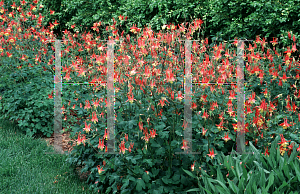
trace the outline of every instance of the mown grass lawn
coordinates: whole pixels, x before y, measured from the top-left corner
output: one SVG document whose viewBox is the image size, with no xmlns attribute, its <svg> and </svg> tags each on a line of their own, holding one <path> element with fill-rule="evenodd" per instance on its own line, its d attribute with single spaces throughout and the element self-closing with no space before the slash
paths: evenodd
<svg viewBox="0 0 300 194">
<path fill-rule="evenodd" d="M 17 126 L 8 121 L 0 121 L 0 193 L 6 194 L 15 193 L 21 194 L 46 193 L 57 193 L 62 194 L 66 193 L 70 194 L 93 193 L 88 190 L 88 185 L 84 182 L 80 180 L 76 173 L 65 161 L 67 157 L 66 155 L 54 154 L 45 154 L 45 152 L 54 152 L 53 147 L 48 147 L 46 142 L 39 139 L 30 138 L 25 136 L 25 134 L 21 132 Z"/>
</svg>

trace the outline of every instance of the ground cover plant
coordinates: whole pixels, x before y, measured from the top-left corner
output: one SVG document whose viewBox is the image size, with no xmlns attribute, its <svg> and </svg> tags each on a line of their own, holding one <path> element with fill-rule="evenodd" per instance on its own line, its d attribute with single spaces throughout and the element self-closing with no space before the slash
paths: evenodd
<svg viewBox="0 0 300 194">
<path fill-rule="evenodd" d="M 180 155 L 176 156 L 174 152 L 187 148 L 182 140 L 184 125 L 182 120 L 183 114 L 183 96 L 184 52 L 180 44 L 176 45 L 174 39 L 179 40 L 181 36 L 159 33 L 156 38 L 165 38 L 164 42 L 148 45 L 145 40 L 154 37 L 149 27 L 142 32 L 140 28 L 132 27 L 132 31 L 136 33 L 136 40 L 134 44 L 128 35 L 122 45 L 116 45 L 115 79 L 119 82 L 114 86 L 118 89 L 116 96 L 116 139 L 121 154 L 115 157 L 104 154 L 105 146 L 105 138 L 107 137 L 105 108 L 108 104 L 105 98 L 105 88 L 97 87 L 91 100 L 92 87 L 78 90 L 78 86 L 70 86 L 63 95 L 71 101 L 64 101 L 65 120 L 69 119 L 69 107 L 78 112 L 77 116 L 89 115 L 87 120 L 79 125 L 71 128 L 72 136 L 77 140 L 78 144 L 68 160 L 73 165 L 85 163 L 86 167 L 83 171 L 91 170 L 89 181 L 96 183 L 90 186 L 95 191 L 99 190 L 107 192 L 121 190 L 126 193 L 134 190 L 141 193 L 146 191 L 159 193 L 166 192 L 171 193 L 176 191 L 195 187 L 196 182 L 180 169 L 190 169 L 192 163 L 197 170 L 200 164 L 208 171 L 208 164 L 217 165 L 215 154 L 221 152 L 228 153 L 235 146 L 234 113 L 235 108 L 234 95 L 235 86 L 231 86 L 231 90 L 220 86 L 207 86 L 202 88 L 207 95 L 203 95 L 199 88 L 194 87 L 193 105 L 193 129 L 195 138 L 193 142 L 196 151 L 202 151 L 201 156 Z M 296 135 L 300 120 L 299 115 L 295 114 L 299 105 L 297 85 L 299 77 L 299 63 L 292 58 L 296 47 L 296 40 L 288 38 L 293 44 L 292 49 L 279 49 L 273 46 L 273 50 L 268 48 L 264 39 L 258 37 L 252 46 L 248 45 L 248 51 L 246 68 L 251 81 L 250 87 L 246 90 L 247 102 L 247 118 L 248 126 L 247 140 L 255 142 L 255 146 L 262 152 L 269 153 L 262 148 L 268 145 L 273 138 L 283 134 L 295 143 L 290 145 L 288 151 L 284 146 L 280 147 L 281 153 L 290 152 L 299 139 Z M 68 41 L 63 40 L 63 52 L 62 59 L 70 58 L 63 66 L 64 79 L 75 82 L 90 81 L 94 82 L 105 81 L 106 71 L 104 54 L 107 47 L 106 43 L 98 44 L 98 55 L 92 53 L 95 43 L 90 35 L 81 35 L 78 44 L 66 30 Z M 193 44 L 192 48 L 199 56 L 194 57 L 193 63 L 197 64 L 206 65 L 207 70 L 197 75 L 196 69 L 206 69 L 202 66 L 192 66 L 193 71 L 196 81 L 210 82 L 215 81 L 231 81 L 234 74 L 233 62 L 235 57 L 233 44 L 225 43 L 208 45 L 207 39 L 202 42 Z M 28 118 L 29 106 L 22 114 L 13 115 L 13 119 L 20 119 L 20 124 L 26 127 L 27 121 L 28 134 L 35 134 L 37 128 L 33 125 L 29 126 Z M 184 25 L 179 27 L 181 35 L 187 37 L 202 25 L 201 20 L 197 20 L 192 28 L 185 33 Z M 8 103 L 8 94 L 3 95 L 4 113 L 11 112 L 16 108 Z M 47 94 L 41 92 L 40 97 L 45 99 L 39 105 L 48 103 L 54 97 L 48 84 L 49 90 Z M 108 30 L 108 34 L 116 39 L 120 39 L 115 23 Z M 287 107 L 278 106 L 278 102 L 270 102 L 277 98 L 283 99 L 289 95 Z M 15 61 L 12 65 L 17 66 L 25 76 L 29 75 L 30 67 L 22 66 Z M 217 69 L 219 74 L 214 77 L 204 76 L 211 71 L 209 68 Z M 164 27 L 174 33 L 176 26 L 170 25 Z M 82 57 L 91 55 L 94 61 L 89 62 Z M 279 53 L 286 52 L 283 65 Z M 49 66 L 44 65 L 44 70 L 53 70 L 51 66 L 53 59 Z M 8 64 L 10 58 L 5 56 L 2 62 Z M 9 92 L 16 91 L 22 85 L 18 85 Z M 15 72 L 14 77 L 19 78 L 20 72 Z M 264 52 L 265 48 L 267 55 L 261 55 L 258 51 Z M 222 95 L 229 97 L 228 101 L 221 98 Z M 18 104 L 23 106 L 27 104 L 25 100 Z M 37 109 L 33 112 L 37 115 L 42 111 Z M 284 74 L 277 77 L 281 70 L 285 70 Z M 150 56 L 147 49 L 154 48 Z M 145 64 L 146 61 L 151 64 L 148 68 Z M 95 77 L 95 71 L 102 74 Z M 10 37 L 11 42 L 19 41 Z M 211 52 L 208 48 L 213 48 L 215 52 Z M 228 112 L 223 112 L 224 108 L 228 108 Z M 283 131 L 282 127 L 287 129 L 292 131 Z M 46 134 L 52 134 L 50 128 Z M 26 55 L 19 58 L 26 60 Z M 232 69 L 227 66 L 232 62 Z M 260 80 L 254 79 L 256 74 Z M 264 94 L 268 100 L 266 105 Z M 21 91 L 18 98 L 25 92 Z M 270 42 L 276 44 L 276 39 Z M 166 71 L 166 78 L 162 75 Z M 286 76 L 294 78 L 288 80 Z M 22 84 L 29 84 L 29 80 Z M 286 88 L 283 93 L 281 87 Z M 45 131 L 43 125 L 40 129 Z M 98 68 L 93 70 L 93 65 Z M 254 126 L 249 126 L 252 121 Z M 138 47 L 134 46 L 138 41 Z M 27 87 L 29 91 L 34 89 Z M 37 122 L 36 117 L 32 121 Z M 279 71 L 273 70 L 278 67 Z M 123 52 L 127 54 L 122 57 Z M 72 67 L 67 66 L 72 63 Z"/>
<path fill-rule="evenodd" d="M 94 192 L 88 191 L 88 184 L 80 181 L 77 175 L 74 171 L 65 161 L 67 157 L 66 155 L 44 154 L 48 152 L 54 152 L 53 147 L 48 147 L 47 144 L 39 139 L 34 139 L 30 137 L 26 137 L 19 127 L 9 121 L 0 120 L 0 135 L 1 139 L 0 144 L 0 154 L 1 158 L 0 163 L 0 193 L 67 193 L 98 193 Z"/>
</svg>

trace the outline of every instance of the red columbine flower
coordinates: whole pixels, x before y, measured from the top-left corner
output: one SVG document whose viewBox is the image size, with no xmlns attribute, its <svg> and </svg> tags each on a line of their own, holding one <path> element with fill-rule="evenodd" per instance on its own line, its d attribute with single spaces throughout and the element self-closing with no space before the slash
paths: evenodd
<svg viewBox="0 0 300 194">
<path fill-rule="evenodd" d="M 119 146 L 120 150 L 120 154 L 122 151 L 123 154 L 126 152 L 124 151 L 129 149 L 125 148 L 125 143 L 123 139 L 120 145 Z"/>
<path fill-rule="evenodd" d="M 263 71 L 260 71 L 259 75 L 260 81 L 261 86 L 262 84 L 264 75 Z"/>
<path fill-rule="evenodd" d="M 151 76 L 150 70 L 149 70 L 148 66 L 145 66 L 145 74 L 144 74 L 146 78 L 147 76 L 147 78 Z"/>
<path fill-rule="evenodd" d="M 100 99 L 94 101 L 93 99 L 93 104 L 96 109 L 99 105 Z"/>
<path fill-rule="evenodd" d="M 128 98 L 129 99 L 125 102 L 130 101 L 128 102 L 133 103 L 134 99 L 136 102 L 136 98 L 135 100 L 133 94 L 129 95 L 130 94 L 127 94 Z"/>
<path fill-rule="evenodd" d="M 182 145 L 181 149 L 186 150 L 189 148 L 191 148 L 187 146 L 188 141 L 186 140 L 182 140 L 183 142 L 183 147 Z"/>
<path fill-rule="evenodd" d="M 143 126 L 143 124 L 141 120 L 139 123 L 139 128 L 142 132 Z"/>
<path fill-rule="evenodd" d="M 213 149 L 212 147 L 212 151 L 210 150 L 209 149 L 210 154 L 206 154 L 210 157 L 211 157 L 212 160 L 217 154 L 215 154 Z"/>
<path fill-rule="evenodd" d="M 53 24 L 56 26 L 59 24 L 59 22 L 58 24 L 56 19 L 55 22 Z"/>
<path fill-rule="evenodd" d="M 195 161 L 194 160 L 194 164 L 191 165 L 191 171 L 195 171 L 194 170 Z"/>
<path fill-rule="evenodd" d="M 12 56 L 12 54 L 8 52 L 6 52 L 7 56 L 7 57 L 11 58 Z"/>
<path fill-rule="evenodd" d="M 102 141 L 99 137 L 99 141 L 98 150 L 100 148 L 102 152 L 105 146 L 104 145 L 104 137 Z"/>
<path fill-rule="evenodd" d="M 49 100 L 50 99 L 53 99 L 53 89 L 50 95 L 48 95 Z"/>
<path fill-rule="evenodd" d="M 230 90 L 230 94 L 229 99 L 236 99 L 235 95 L 236 95 L 234 91 Z"/>
<path fill-rule="evenodd" d="M 289 47 L 287 47 L 287 51 L 283 52 L 286 53 L 286 54 L 289 58 L 292 52 Z"/>
<path fill-rule="evenodd" d="M 109 139 L 109 131 L 107 134 L 107 129 L 106 127 L 104 137 L 103 138 L 107 139 L 105 140 Z"/>
<path fill-rule="evenodd" d="M 265 102 L 265 98 L 261 103 L 261 105 L 259 107 L 260 112 L 266 111 L 267 109 L 267 103 Z"/>
<path fill-rule="evenodd" d="M 206 96 L 205 94 L 201 96 L 201 101 L 208 102 L 206 101 L 207 95 Z"/>
<path fill-rule="evenodd" d="M 192 109 L 196 109 L 197 107 L 196 103 L 192 102 Z"/>
<path fill-rule="evenodd" d="M 172 72 L 172 70 L 168 69 L 166 71 L 166 80 L 172 84 L 175 80 L 174 75 Z"/>
<path fill-rule="evenodd" d="M 291 153 L 292 152 L 294 144 L 296 143 L 294 141 L 291 145 L 287 146 L 289 150 L 288 155 L 289 157 Z"/>
<path fill-rule="evenodd" d="M 287 149 L 288 148 L 283 147 L 285 146 L 280 146 L 280 153 L 283 157 L 284 154 Z"/>
<path fill-rule="evenodd" d="M 124 20 L 124 16 L 121 15 L 117 17 L 119 17 L 119 20 L 122 20 L 120 21 Z"/>
<path fill-rule="evenodd" d="M 137 25 L 133 24 L 133 27 L 129 28 L 131 29 L 129 30 L 135 34 L 137 34 L 137 32 L 140 32 L 140 29 L 135 26 Z"/>
<path fill-rule="evenodd" d="M 12 6 L 11 4 L 12 9 L 15 9 L 16 7 L 16 5 L 14 1 Z"/>
<path fill-rule="evenodd" d="M 203 127 L 202 132 L 203 137 L 206 133 L 208 129 L 205 130 Z"/>
<path fill-rule="evenodd" d="M 278 44 L 277 40 L 278 39 L 273 37 L 273 41 L 270 41 L 270 44 L 271 42 L 274 47 L 277 43 Z"/>
<path fill-rule="evenodd" d="M 174 100 L 174 91 L 172 91 L 171 95 L 171 99 Z"/>
<path fill-rule="evenodd" d="M 294 34 L 293 37 L 293 42 L 296 42 L 296 39 Z"/>
<path fill-rule="evenodd" d="M 270 154 L 268 148 L 269 147 L 265 148 L 265 153 L 261 153 L 264 154 L 265 156 L 268 155 L 269 157 Z"/>
<path fill-rule="evenodd" d="M 250 97 L 248 101 L 250 104 L 254 104 L 255 102 L 255 95 L 256 95 L 253 91 L 252 93 L 252 97 Z"/>
<path fill-rule="evenodd" d="M 128 149 L 129 153 L 131 153 L 131 149 L 133 149 L 134 143 L 130 143 L 130 147 Z"/>
<path fill-rule="evenodd" d="M 23 0 L 21 1 L 21 5 L 26 5 L 24 4 L 28 3 Z"/>
<path fill-rule="evenodd" d="M 291 35 L 289 31 L 288 34 L 288 38 L 291 39 Z"/>
<path fill-rule="evenodd" d="M 235 113 L 236 112 L 232 110 L 232 107 L 228 108 L 228 111 L 225 111 L 229 113 L 229 115 L 234 117 Z"/>
<path fill-rule="evenodd" d="M 153 128 L 152 132 L 150 129 L 150 134 L 151 138 L 156 138 L 154 137 L 158 134 L 156 134 L 156 129 L 154 130 Z"/>
<path fill-rule="evenodd" d="M 284 139 L 283 134 L 280 134 L 281 140 L 281 142 L 277 144 L 281 144 L 283 147 L 287 147 L 285 146 L 289 143 L 286 143 L 292 140 L 286 141 L 285 138 Z"/>
<path fill-rule="evenodd" d="M 86 120 L 85 123 L 85 128 L 83 128 L 88 134 L 90 130 L 91 132 L 90 126 L 91 128 L 91 124 L 87 125 Z"/>
<path fill-rule="evenodd" d="M 285 118 L 284 121 L 284 123 L 280 124 L 278 124 L 284 128 L 282 129 L 286 129 L 288 127 L 293 126 L 287 123 L 287 118 Z"/>
<path fill-rule="evenodd" d="M 207 119 L 209 116 L 205 110 L 202 117 L 203 118 Z"/>
<path fill-rule="evenodd" d="M 80 136 L 81 131 L 80 133 L 79 131 L 77 142 L 77 145 L 81 145 L 79 144 L 83 143 L 85 147 L 85 143 L 86 137 L 84 134 L 82 139 Z"/>
<path fill-rule="evenodd" d="M 184 97 L 182 95 L 180 90 L 178 93 L 178 97 L 175 98 L 178 99 L 181 103 L 181 101 Z"/>
<path fill-rule="evenodd" d="M 105 171 L 105 169 L 104 171 L 102 166 L 100 170 L 100 165 L 99 165 L 97 166 L 99 175 L 101 174 L 101 172 Z"/>
<path fill-rule="evenodd" d="M 164 105 L 165 101 L 169 102 L 165 99 L 167 98 L 162 97 L 161 101 L 160 99 L 158 105 L 161 105 L 163 107 L 165 104 Z"/>
<path fill-rule="evenodd" d="M 292 51 L 295 52 L 297 51 L 296 47 L 296 43 L 292 45 Z"/>
<path fill-rule="evenodd" d="M 85 104 L 84 109 L 90 109 L 91 108 L 90 104 L 88 100 L 85 100 Z"/>
<path fill-rule="evenodd" d="M 226 143 L 228 140 L 230 140 L 232 139 L 228 137 L 228 132 L 227 134 L 225 133 L 224 137 L 221 139 L 224 139 Z"/>
<path fill-rule="evenodd" d="M 98 118 L 97 117 L 96 112 L 91 113 L 93 114 L 92 119 L 91 121 L 95 123 L 98 122 Z"/>
<path fill-rule="evenodd" d="M 223 119 L 218 126 L 216 123 L 216 125 L 219 130 L 223 130 Z"/>
<path fill-rule="evenodd" d="M 148 132 L 148 130 L 146 127 L 144 130 L 143 128 L 143 133 L 145 136 L 146 137 L 141 137 L 142 140 L 143 138 L 146 142 L 147 144 L 149 142 L 150 136 Z"/>
<path fill-rule="evenodd" d="M 234 106 L 233 105 L 231 100 L 230 98 L 227 104 L 228 107 Z"/>
</svg>

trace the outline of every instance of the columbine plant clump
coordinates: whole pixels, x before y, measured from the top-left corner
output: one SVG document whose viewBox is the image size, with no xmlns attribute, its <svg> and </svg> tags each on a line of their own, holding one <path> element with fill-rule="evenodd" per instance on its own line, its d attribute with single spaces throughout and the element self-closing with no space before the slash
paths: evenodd
<svg viewBox="0 0 300 194">
<path fill-rule="evenodd" d="M 193 142 L 184 139 L 184 111 L 185 39 L 190 40 L 192 35 L 201 28 L 202 20 L 197 19 L 188 28 L 183 24 L 176 26 L 172 24 L 163 26 L 162 31 L 156 34 L 148 27 L 143 30 L 132 25 L 131 34 L 124 35 L 123 31 L 120 36 L 117 21 L 113 18 L 114 24 L 106 27 L 107 36 L 101 39 L 114 40 L 114 75 L 107 75 L 108 43 L 99 41 L 101 37 L 95 38 L 89 33 L 71 35 L 66 29 L 62 44 L 62 82 L 75 83 L 89 82 L 93 84 L 71 85 L 63 86 L 63 130 L 71 130 L 71 136 L 77 143 L 68 160 L 71 165 L 85 165 L 83 171 L 91 171 L 88 181 L 95 182 L 90 188 L 103 192 L 120 191 L 124 192 L 179 193 L 194 187 L 198 183 L 181 169 L 189 169 L 198 173 L 200 168 L 208 170 L 208 165 L 219 165 L 216 159 L 222 152 L 226 154 L 236 148 L 236 110 L 236 84 L 225 85 L 220 83 L 234 83 L 237 60 L 236 48 L 237 40 L 232 43 L 225 42 L 208 44 L 208 39 L 192 42 L 191 50 L 193 90 L 192 101 Z M 281 154 L 290 153 L 298 141 L 298 136 L 294 134 L 299 129 L 300 115 L 298 111 L 300 92 L 297 88 L 299 77 L 299 62 L 295 60 L 296 40 L 291 38 L 292 48 L 276 49 L 277 39 L 272 40 L 273 48 L 269 48 L 265 38 L 258 37 L 255 41 L 249 44 L 243 57 L 246 62 L 245 74 L 249 77 L 246 84 L 245 119 L 246 145 L 252 140 L 255 146 L 267 155 L 269 144 L 276 135 L 282 137 L 280 149 Z M 45 57 L 46 52 L 54 54 L 54 46 L 50 44 L 54 38 L 53 34 L 42 29 L 40 34 L 36 28 L 41 28 L 42 15 L 38 18 L 29 10 L 26 15 L 20 7 L 17 9 L 20 13 L 21 22 L 25 24 L 31 14 L 30 22 L 38 26 L 29 28 L 26 36 L 21 37 L 12 29 L 20 24 L 14 21 L 12 17 L 5 16 L 0 34 L 1 43 L 0 47 L 2 68 L 11 74 L 13 78 L 5 77 L 7 82 L 16 84 L 16 88 L 11 88 L 10 92 L 15 92 L 15 98 L 19 103 L 21 111 L 14 116 L 10 115 L 14 108 L 8 97 L 8 93 L 2 96 L 2 112 L 14 119 L 20 118 L 19 125 L 27 128 L 27 132 L 32 135 L 40 131 L 52 135 L 51 126 L 46 127 L 46 123 L 53 123 L 53 95 L 54 55 Z M 107 76 L 113 76 L 115 92 L 115 134 L 109 134 L 107 127 L 107 107 L 114 105 L 107 100 Z M 45 78 L 45 89 L 37 100 L 42 100 L 34 110 L 30 110 L 29 98 L 32 102 L 36 91 L 28 84 L 32 80 L 39 84 L 43 74 Z M 114 135 L 119 155 L 107 154 L 107 141 Z M 80 120 L 80 124 L 71 127 L 64 121 L 74 121 L 69 111 L 75 111 L 79 120 L 85 116 L 87 120 Z M 48 43 L 39 48 L 19 46 L 31 42 L 46 42 L 48 37 Z M 193 151 L 201 154 L 175 154 L 175 152 L 183 152 L 192 145 Z M 101 22 L 94 24 L 93 30 L 98 32 Z M 124 17 L 119 17 L 119 23 L 124 24 Z M 17 89 L 26 86 L 25 92 Z M 31 111 L 35 113 L 32 117 L 27 116 Z M 195 83 L 218 83 L 204 85 Z M 23 2 L 24 9 L 29 6 Z M 22 98 L 26 91 L 28 96 Z M 283 57 L 278 53 L 285 52 Z M 55 28 L 56 22 L 50 28 Z M 48 109 L 49 115 L 45 118 Z M 290 139 L 286 142 L 284 137 Z"/>
</svg>

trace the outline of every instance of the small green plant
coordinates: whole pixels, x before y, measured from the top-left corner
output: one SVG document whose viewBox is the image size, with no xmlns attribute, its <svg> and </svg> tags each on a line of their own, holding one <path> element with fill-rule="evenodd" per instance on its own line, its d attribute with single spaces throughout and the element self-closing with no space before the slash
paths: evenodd
<svg viewBox="0 0 300 194">
<path fill-rule="evenodd" d="M 182 169 L 190 176 L 197 179 L 199 188 L 192 189 L 187 191 L 188 192 L 209 193 L 235 194 L 267 193 L 273 193 L 277 194 L 286 193 L 297 193 L 300 188 L 299 184 L 300 178 L 300 160 L 297 156 L 298 149 L 294 148 L 289 157 L 287 151 L 282 158 L 281 152 L 278 148 L 278 143 L 279 137 L 277 136 L 272 143 L 269 155 L 261 153 L 260 151 L 255 148 L 251 142 L 249 151 L 253 152 L 253 154 L 247 154 L 239 155 L 233 150 L 233 154 L 226 156 L 222 153 L 220 153 L 220 157 L 217 158 L 219 165 L 215 165 L 213 166 L 209 164 L 210 171 L 206 172 L 201 169 L 201 174 L 197 169 L 197 177 L 192 172 Z"/>
</svg>

